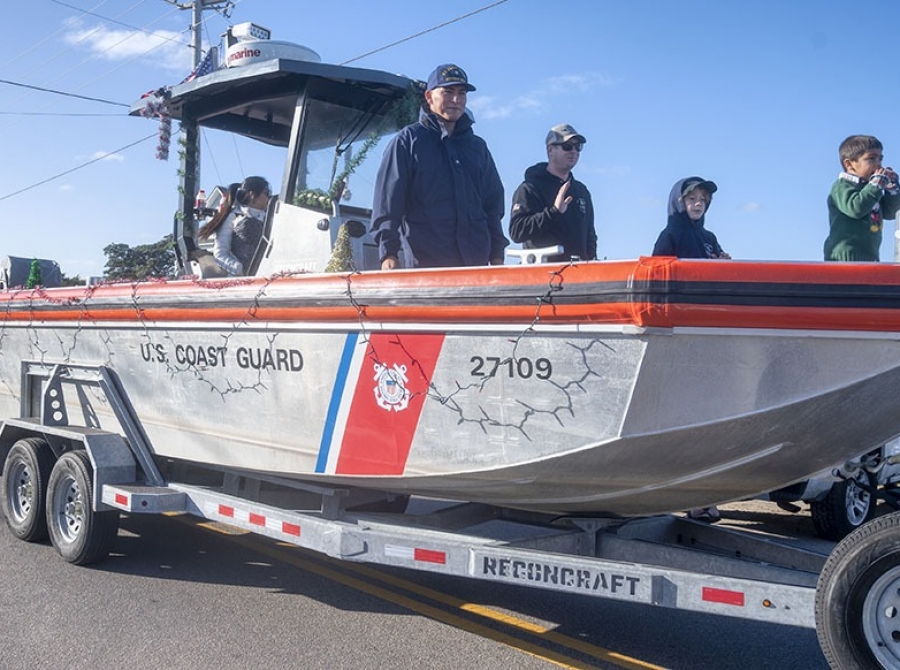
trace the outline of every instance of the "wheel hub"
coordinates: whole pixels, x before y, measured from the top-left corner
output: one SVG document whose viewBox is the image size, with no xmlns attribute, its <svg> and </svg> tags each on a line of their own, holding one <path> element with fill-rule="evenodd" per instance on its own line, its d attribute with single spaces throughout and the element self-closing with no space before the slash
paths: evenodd
<svg viewBox="0 0 900 670">
<path fill-rule="evenodd" d="M 863 602 L 863 630 L 870 649 L 884 667 L 900 667 L 900 565 L 884 573 L 874 584 Z"/>
<path fill-rule="evenodd" d="M 62 488 L 63 493 L 61 501 L 59 519 L 59 528 L 63 536 L 69 541 L 74 541 L 82 529 L 84 521 L 84 505 L 82 492 L 79 485 L 72 480 L 68 485 Z"/>
<path fill-rule="evenodd" d="M 34 498 L 34 481 L 29 469 L 24 466 L 20 466 L 14 474 L 16 483 L 10 500 L 12 510 L 19 520 L 21 520 L 28 516 L 32 509 Z"/>
</svg>

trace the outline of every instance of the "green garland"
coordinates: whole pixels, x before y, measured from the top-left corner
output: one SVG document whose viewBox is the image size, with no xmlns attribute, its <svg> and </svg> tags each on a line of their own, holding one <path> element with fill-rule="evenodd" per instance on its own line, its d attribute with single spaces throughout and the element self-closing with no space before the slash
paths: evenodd
<svg viewBox="0 0 900 670">
<path fill-rule="evenodd" d="M 385 128 L 402 128 L 417 120 L 423 94 L 421 85 L 413 84 L 408 88 L 403 97 L 397 100 L 388 111 L 379 127 L 369 135 L 359 149 L 347 162 L 343 170 L 335 176 L 327 193 L 321 189 L 308 189 L 298 192 L 292 204 L 328 212 L 332 211 L 333 203 L 339 200 L 344 189 L 346 180 L 363 162 L 372 148 L 376 146 L 384 134 Z"/>
</svg>

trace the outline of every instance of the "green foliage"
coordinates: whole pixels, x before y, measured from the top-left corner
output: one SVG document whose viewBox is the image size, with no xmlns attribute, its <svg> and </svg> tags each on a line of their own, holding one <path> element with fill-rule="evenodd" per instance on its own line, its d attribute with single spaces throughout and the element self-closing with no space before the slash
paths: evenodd
<svg viewBox="0 0 900 670">
<path fill-rule="evenodd" d="M 43 285 L 42 271 L 41 268 L 40 261 L 36 258 L 31 261 L 29 275 L 26 281 L 25 288 L 30 289 Z"/>
<path fill-rule="evenodd" d="M 344 189 L 346 180 L 363 162 L 372 148 L 376 146 L 386 132 L 401 128 L 417 120 L 423 97 L 424 87 L 413 84 L 406 92 L 403 97 L 394 102 L 376 129 L 371 132 L 345 165 L 343 170 L 335 176 L 327 193 L 321 189 L 308 189 L 298 192 L 292 204 L 331 213 L 332 203 L 339 200 Z M 336 152 L 335 162 L 340 154 Z"/>
<path fill-rule="evenodd" d="M 86 284 L 86 280 L 78 274 L 71 277 L 61 272 L 61 281 L 60 285 L 67 287 L 78 286 L 82 286 Z"/>
<path fill-rule="evenodd" d="M 320 210 L 331 213 L 332 209 L 332 196 L 321 189 L 307 189 L 297 193 L 294 199 L 293 205 Z"/>
<path fill-rule="evenodd" d="M 177 276 L 176 265 L 176 259 L 172 234 L 168 234 L 158 242 L 132 247 L 122 243 L 111 244 L 106 246 L 103 251 L 107 258 L 105 269 L 105 278 L 110 281 L 121 280 L 135 280 L 140 281 L 152 278 L 173 278 Z"/>
<path fill-rule="evenodd" d="M 425 85 L 421 81 L 411 85 L 407 90 L 404 96 L 393 105 L 387 115 L 388 118 L 397 129 L 402 128 L 418 120 L 420 110 L 424 100 Z"/>
</svg>

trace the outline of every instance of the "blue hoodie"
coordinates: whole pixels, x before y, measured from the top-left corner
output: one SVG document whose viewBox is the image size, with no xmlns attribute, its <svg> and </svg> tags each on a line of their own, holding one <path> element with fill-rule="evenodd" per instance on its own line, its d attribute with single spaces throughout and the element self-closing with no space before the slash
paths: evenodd
<svg viewBox="0 0 900 670">
<path fill-rule="evenodd" d="M 409 244 L 419 267 L 487 265 L 491 259 L 503 259 L 507 242 L 500 223 L 504 213 L 504 195 L 503 186 L 491 155 L 484 140 L 473 133 L 471 116 L 467 113 L 457 121 L 452 135 L 447 135 L 435 115 L 422 109 L 419 121 L 402 129 L 387 146 L 376 180 L 371 229 L 379 246 L 380 261 L 389 256 L 397 257 L 401 247 L 401 232 L 406 224 Z"/>
<path fill-rule="evenodd" d="M 685 184 L 692 182 L 709 182 L 697 176 L 682 179 L 675 183 L 669 195 L 668 214 L 668 222 L 666 228 L 660 233 L 653 250 L 653 256 L 675 256 L 679 258 L 717 258 L 723 251 L 715 235 L 704 227 L 705 215 L 697 221 L 692 221 L 686 212 L 682 197 Z M 710 192 L 710 207 L 712 197 Z"/>
</svg>

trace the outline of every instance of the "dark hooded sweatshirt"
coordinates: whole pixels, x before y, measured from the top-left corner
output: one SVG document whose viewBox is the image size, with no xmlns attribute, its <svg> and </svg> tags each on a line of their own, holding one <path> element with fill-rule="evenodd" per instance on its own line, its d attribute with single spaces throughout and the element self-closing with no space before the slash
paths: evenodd
<svg viewBox="0 0 900 670">
<path fill-rule="evenodd" d="M 547 170 L 548 162 L 542 162 L 528 168 L 525 173 L 525 180 L 517 189 L 514 195 L 510 221 L 510 236 L 516 242 L 522 243 L 525 248 L 541 248 L 558 245 L 563 245 L 564 254 L 548 257 L 552 261 L 569 261 L 573 256 L 585 261 L 597 259 L 597 237 L 594 225 L 594 213 L 590 193 L 584 184 L 578 181 L 570 174 L 571 183 L 567 195 L 573 197 L 563 214 L 554 205 L 557 194 L 564 181 Z"/>
<path fill-rule="evenodd" d="M 704 181 L 698 177 L 688 177 L 677 182 L 670 192 L 668 208 L 668 222 L 666 228 L 660 233 L 653 250 L 653 256 L 674 256 L 680 258 L 694 258 L 701 259 L 718 257 L 723 251 L 715 235 L 704 227 L 706 211 L 699 221 L 692 221 L 686 212 L 682 198 L 682 191 L 687 181 Z"/>
</svg>

